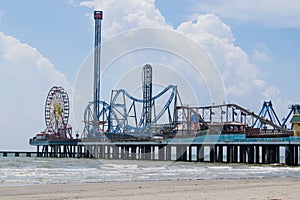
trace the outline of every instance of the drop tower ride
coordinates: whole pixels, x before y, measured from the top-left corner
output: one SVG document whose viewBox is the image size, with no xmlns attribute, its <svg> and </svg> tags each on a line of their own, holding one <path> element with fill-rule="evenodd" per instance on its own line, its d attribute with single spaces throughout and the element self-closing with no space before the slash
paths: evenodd
<svg viewBox="0 0 300 200">
<path fill-rule="evenodd" d="M 101 50 L 101 22 L 103 18 L 103 11 L 94 11 L 95 29 L 95 37 L 94 56 L 94 103 L 95 101 L 94 108 L 94 119 L 98 119 L 98 116 L 97 116 L 100 110 L 100 70 Z"/>
</svg>

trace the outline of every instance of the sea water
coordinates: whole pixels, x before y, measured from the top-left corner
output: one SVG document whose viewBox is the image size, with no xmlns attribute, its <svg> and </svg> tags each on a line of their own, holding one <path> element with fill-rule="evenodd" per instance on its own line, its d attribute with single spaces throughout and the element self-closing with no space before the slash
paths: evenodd
<svg viewBox="0 0 300 200">
<path fill-rule="evenodd" d="M 90 159 L 62 158 L 48 158 L 26 157 L 0 157 L 0 186 L 32 185 L 39 184 L 55 184 L 107 182 L 140 181 L 178 180 L 216 179 L 244 179 L 278 177 L 295 177 L 300 178 L 300 167 L 292 167 L 273 165 L 258 165 L 236 164 L 208 163 L 199 163 L 156 161 L 126 160 L 112 160 Z"/>
</svg>

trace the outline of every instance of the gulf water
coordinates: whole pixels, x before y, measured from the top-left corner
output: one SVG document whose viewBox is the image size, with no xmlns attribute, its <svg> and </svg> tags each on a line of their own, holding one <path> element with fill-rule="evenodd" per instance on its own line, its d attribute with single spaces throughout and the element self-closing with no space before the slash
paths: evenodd
<svg viewBox="0 0 300 200">
<path fill-rule="evenodd" d="M 236 164 L 215 163 L 183 162 L 155 161 L 127 160 L 113 160 L 65 158 L 48 158 L 26 157 L 0 157 L 0 186 L 35 185 L 40 184 L 67 184 L 105 182 L 143 181 L 176 180 L 220 179 L 253 179 L 277 177 L 286 178 L 291 177 L 300 178 L 300 167 L 291 167 L 280 165 L 258 165 Z"/>
</svg>

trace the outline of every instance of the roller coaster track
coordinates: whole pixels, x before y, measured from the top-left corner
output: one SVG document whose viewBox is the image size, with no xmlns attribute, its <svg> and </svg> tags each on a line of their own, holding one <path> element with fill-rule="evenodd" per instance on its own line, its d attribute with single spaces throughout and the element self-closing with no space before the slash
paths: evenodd
<svg viewBox="0 0 300 200">
<path fill-rule="evenodd" d="M 118 118 L 117 111 L 120 115 L 121 113 L 117 110 L 115 108 L 122 105 L 116 103 L 117 100 L 120 95 L 123 94 L 132 101 L 134 102 L 143 103 L 143 100 L 139 99 L 136 98 L 130 95 L 127 91 L 123 89 L 119 89 L 113 97 L 111 101 L 111 106 L 110 104 L 111 110 L 111 114 L 113 118 L 114 118 L 118 125 L 118 129 L 117 127 L 113 132 L 117 132 L 121 130 L 119 129 L 124 129 L 125 124 L 124 123 L 125 119 L 123 119 Z M 167 101 L 163 107 L 160 111 L 151 122 L 151 123 L 146 126 L 147 127 L 140 127 L 140 122 L 138 127 L 134 127 L 141 130 L 141 128 L 145 130 L 150 127 L 154 124 L 158 123 L 157 122 L 169 108 L 176 94 L 177 87 L 173 85 L 170 85 L 167 87 L 158 94 L 155 96 L 151 98 L 151 102 L 153 102 L 157 99 L 164 95 L 167 91 L 171 90 L 171 93 Z M 126 108 L 124 107 L 124 112 L 123 114 L 124 118 L 128 118 L 128 113 L 126 113 Z"/>
<path fill-rule="evenodd" d="M 228 105 L 236 108 L 241 110 L 242 112 L 247 113 L 247 114 L 252 116 L 260 120 L 262 123 L 267 124 L 271 126 L 279 131 L 285 133 L 283 132 L 288 132 L 287 130 L 270 121 L 271 120 L 264 119 L 266 118 L 261 117 L 253 112 L 251 112 L 248 110 L 236 104 L 228 104 Z"/>
<path fill-rule="evenodd" d="M 246 114 L 256 118 L 257 119 L 263 123 L 268 125 L 279 131 L 279 132 L 288 133 L 289 131 L 278 125 L 269 120 L 262 117 L 258 115 L 253 112 L 246 109 L 236 104 L 225 104 L 223 105 L 217 105 L 202 107 L 201 108 L 209 109 L 210 108 L 230 107 L 234 107 L 234 108 L 239 110 Z M 254 128 L 253 126 L 252 128 Z"/>
<path fill-rule="evenodd" d="M 146 126 L 141 126 L 141 124 L 136 122 L 136 125 L 134 126 L 129 125 L 127 120 L 130 116 L 130 111 L 132 106 L 135 106 L 135 102 L 139 103 L 143 103 L 143 100 L 136 98 L 132 96 L 124 89 L 116 90 L 114 95 L 112 95 L 111 104 L 109 105 L 104 102 L 101 102 L 103 108 L 98 115 L 98 118 L 106 113 L 109 113 L 109 118 L 107 118 L 108 127 L 110 127 L 106 134 L 124 134 L 129 136 L 145 138 L 147 137 L 151 137 L 150 132 L 150 128 L 155 126 L 159 120 L 170 107 L 173 101 L 177 109 L 183 107 L 181 106 L 177 107 L 176 102 L 174 99 L 177 94 L 177 86 L 170 85 L 156 95 L 150 99 L 153 103 L 167 92 L 170 91 L 170 93 L 166 102 L 159 112 L 154 118 L 151 123 Z M 290 135 L 291 131 L 286 129 L 270 120 L 236 104 L 225 104 L 221 105 L 215 105 L 191 108 L 192 110 L 192 114 L 196 116 L 205 127 L 209 128 L 213 123 L 210 121 L 206 121 L 199 113 L 199 108 L 204 110 L 208 109 L 221 108 L 227 107 L 232 109 L 231 115 L 237 115 L 236 112 L 241 114 L 241 116 L 250 117 L 256 121 L 260 121 L 260 123 L 267 125 L 277 132 Z M 125 104 L 125 97 L 132 101 L 128 112 Z M 120 95 L 124 95 L 124 104 L 117 103 L 118 99 Z M 249 126 L 254 129 L 256 123 L 250 122 Z M 91 121 L 86 120 L 86 125 L 90 125 Z M 97 123 L 94 119 L 91 123 Z M 135 115 L 135 119 L 137 122 L 137 115 Z M 231 121 L 236 121 L 233 117 Z M 93 104 L 92 102 L 89 107 Z"/>
</svg>

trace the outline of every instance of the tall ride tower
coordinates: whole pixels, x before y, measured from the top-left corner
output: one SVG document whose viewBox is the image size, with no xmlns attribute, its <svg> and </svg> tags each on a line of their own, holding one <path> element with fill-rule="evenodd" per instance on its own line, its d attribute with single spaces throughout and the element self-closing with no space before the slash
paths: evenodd
<svg viewBox="0 0 300 200">
<path fill-rule="evenodd" d="M 103 17 L 103 12 L 101 11 L 94 11 L 95 29 L 95 37 L 94 56 L 94 103 L 95 101 L 94 108 L 94 120 L 98 120 L 98 116 L 100 109 L 100 70 L 101 50 L 101 21 Z"/>
<path fill-rule="evenodd" d="M 144 127 L 150 124 L 151 122 L 151 113 L 152 101 L 151 103 L 152 95 L 152 69 L 151 65 L 147 64 L 145 66 L 144 64 L 142 75 L 143 86 L 142 84 L 143 92 L 143 109 L 142 124 Z"/>
</svg>

